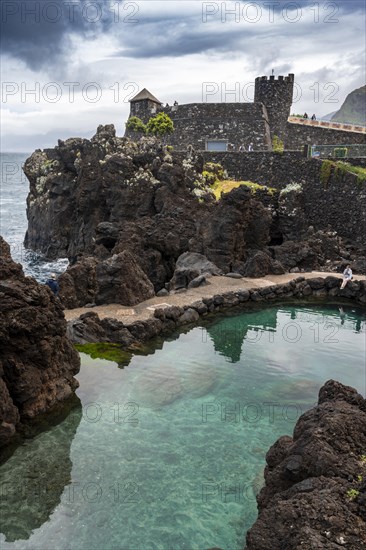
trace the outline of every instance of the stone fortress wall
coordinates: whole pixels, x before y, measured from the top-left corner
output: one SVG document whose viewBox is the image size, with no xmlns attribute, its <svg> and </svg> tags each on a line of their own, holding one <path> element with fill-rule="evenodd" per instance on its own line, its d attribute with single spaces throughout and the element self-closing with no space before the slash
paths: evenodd
<svg viewBox="0 0 366 550">
<path fill-rule="evenodd" d="M 304 157 L 300 151 L 286 151 L 282 153 L 259 151 L 255 152 L 228 152 L 224 153 L 206 152 L 201 153 L 205 162 L 211 162 L 220 163 L 227 171 L 229 179 L 248 181 L 275 188 L 279 191 L 285 188 L 288 184 L 297 183 L 302 185 L 302 192 L 299 201 L 306 218 L 307 225 L 312 226 L 316 229 L 324 229 L 328 225 L 339 234 L 356 242 L 364 243 L 366 232 L 366 181 L 360 182 L 355 174 L 344 171 L 336 171 L 333 167 L 327 177 L 322 170 L 324 161 L 317 159 L 311 159 Z M 257 191 L 256 198 L 260 199 L 265 205 L 277 208 L 278 204 L 278 192 L 273 194 Z M 184 154 L 174 153 L 174 157 Z"/>
<path fill-rule="evenodd" d="M 290 73 L 287 77 L 263 76 L 255 78 L 254 103 L 198 103 L 182 105 L 165 106 L 146 89 L 130 100 L 131 106 L 130 116 L 137 116 L 146 123 L 150 117 L 159 112 L 167 113 L 173 121 L 175 130 L 173 134 L 165 140 L 178 151 L 184 151 L 190 144 L 196 151 L 204 151 L 210 149 L 208 143 L 214 141 L 224 146 L 224 149 L 238 151 L 240 146 L 244 146 L 246 150 L 251 142 L 255 151 L 271 151 L 274 136 L 278 136 L 284 143 L 285 149 L 302 150 L 304 145 L 325 144 L 333 145 L 366 144 L 366 129 L 359 127 L 345 127 L 341 124 L 332 124 L 306 120 L 290 116 L 294 84 L 294 75 Z M 136 138 L 131 131 L 126 130 L 125 136 Z"/>
<path fill-rule="evenodd" d="M 289 149 L 296 149 L 300 150 L 305 144 L 310 145 L 316 144 L 331 145 L 341 145 L 366 144 L 366 128 L 358 127 L 353 127 L 352 131 L 343 129 L 340 123 L 338 128 L 332 126 L 322 125 L 320 120 L 320 125 L 306 125 L 302 122 L 293 122 L 290 118 L 286 125 L 285 147 Z"/>
<path fill-rule="evenodd" d="M 247 150 L 251 142 L 255 143 L 256 149 L 267 150 L 271 147 L 270 129 L 265 108 L 261 103 L 209 103 L 197 104 L 191 104 L 168 107 L 161 109 L 173 120 L 175 131 L 169 138 L 169 144 L 173 146 L 175 150 L 186 150 L 190 144 L 197 150 L 205 150 L 207 141 L 212 140 L 218 141 L 222 140 L 234 145 L 237 150 L 243 144 Z"/>
</svg>

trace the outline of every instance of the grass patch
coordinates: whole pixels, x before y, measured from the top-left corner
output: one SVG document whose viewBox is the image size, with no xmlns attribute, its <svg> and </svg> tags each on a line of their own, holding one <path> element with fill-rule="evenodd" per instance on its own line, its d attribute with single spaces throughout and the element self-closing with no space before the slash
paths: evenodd
<svg viewBox="0 0 366 550">
<path fill-rule="evenodd" d="M 320 175 L 320 180 L 325 189 L 327 188 L 329 180 L 332 174 L 332 170 L 337 179 L 341 179 L 345 175 L 350 173 L 357 176 L 357 183 L 361 184 L 366 181 L 366 168 L 359 166 L 354 166 L 344 161 L 338 161 L 324 160 L 322 163 Z"/>
<path fill-rule="evenodd" d="M 342 171 L 352 173 L 356 175 L 357 175 L 357 179 L 359 183 L 366 181 L 366 168 L 364 168 L 360 166 L 355 166 L 343 161 L 337 161 L 335 164 L 337 168 L 341 170 Z"/>
<path fill-rule="evenodd" d="M 322 163 L 320 173 L 320 181 L 324 188 L 325 189 L 327 189 L 330 177 L 332 172 L 332 168 L 335 164 L 335 163 L 329 160 L 324 160 Z"/>
<path fill-rule="evenodd" d="M 228 193 L 234 189 L 241 186 L 245 186 L 250 189 L 254 195 L 258 190 L 262 190 L 271 195 L 273 195 L 278 189 L 266 186 L 265 186 L 249 181 L 223 180 L 216 180 L 212 187 L 211 187 L 214 193 L 217 201 L 218 201 L 223 193 Z"/>
<path fill-rule="evenodd" d="M 89 343 L 87 344 L 75 344 L 74 346 L 79 352 L 84 353 L 88 355 L 93 359 L 98 359 L 98 358 L 114 362 L 118 364 L 118 367 L 123 368 L 128 365 L 132 357 L 132 353 L 123 350 L 118 344 L 106 343 Z"/>
</svg>

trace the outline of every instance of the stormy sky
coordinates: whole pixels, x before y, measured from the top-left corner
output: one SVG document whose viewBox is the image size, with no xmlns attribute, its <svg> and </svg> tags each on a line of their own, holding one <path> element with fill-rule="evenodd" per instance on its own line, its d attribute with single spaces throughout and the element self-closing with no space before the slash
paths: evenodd
<svg viewBox="0 0 366 550">
<path fill-rule="evenodd" d="M 348 93 L 365 84 L 365 0 L 311 1 L 300 0 L 292 2 L 261 0 L 254 1 L 144 0 L 1 0 L 1 151 L 29 151 L 36 148 L 53 147 L 59 138 L 76 137 L 91 137 L 99 124 L 115 123 L 118 135 L 122 135 L 129 110 L 128 100 L 145 87 L 163 102 L 252 101 L 254 78 L 260 75 L 295 73 L 296 83 L 292 113 L 316 113 L 318 117 L 338 110 Z"/>
</svg>

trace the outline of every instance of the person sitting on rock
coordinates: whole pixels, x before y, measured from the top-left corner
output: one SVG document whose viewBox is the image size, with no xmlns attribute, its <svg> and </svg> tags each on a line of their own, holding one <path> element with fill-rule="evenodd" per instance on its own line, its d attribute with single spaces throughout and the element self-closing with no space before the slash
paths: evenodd
<svg viewBox="0 0 366 550">
<path fill-rule="evenodd" d="M 46 285 L 51 289 L 55 296 L 58 296 L 59 289 L 59 285 L 57 281 L 57 278 L 55 273 L 51 273 L 50 278 L 46 281 Z"/>
<path fill-rule="evenodd" d="M 349 263 L 347 265 L 343 273 L 343 280 L 340 288 L 342 289 L 345 288 L 345 287 L 350 280 L 352 280 L 352 271 Z"/>
<path fill-rule="evenodd" d="M 303 116 L 304 119 L 308 119 L 308 114 L 305 112 Z"/>
<path fill-rule="evenodd" d="M 311 120 L 316 120 L 316 116 L 314 113 L 311 118 Z"/>
</svg>

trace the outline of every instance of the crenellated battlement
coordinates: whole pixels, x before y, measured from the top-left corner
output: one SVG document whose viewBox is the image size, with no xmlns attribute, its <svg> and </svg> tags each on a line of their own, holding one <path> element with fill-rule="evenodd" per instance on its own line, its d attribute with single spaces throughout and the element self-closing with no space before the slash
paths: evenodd
<svg viewBox="0 0 366 550">
<path fill-rule="evenodd" d="M 255 80 L 256 83 L 263 82 L 270 82 L 268 83 L 275 82 L 294 82 L 294 74 L 290 73 L 289 72 L 288 76 L 279 75 L 277 79 L 274 75 L 269 76 L 264 76 L 256 77 Z"/>
</svg>

